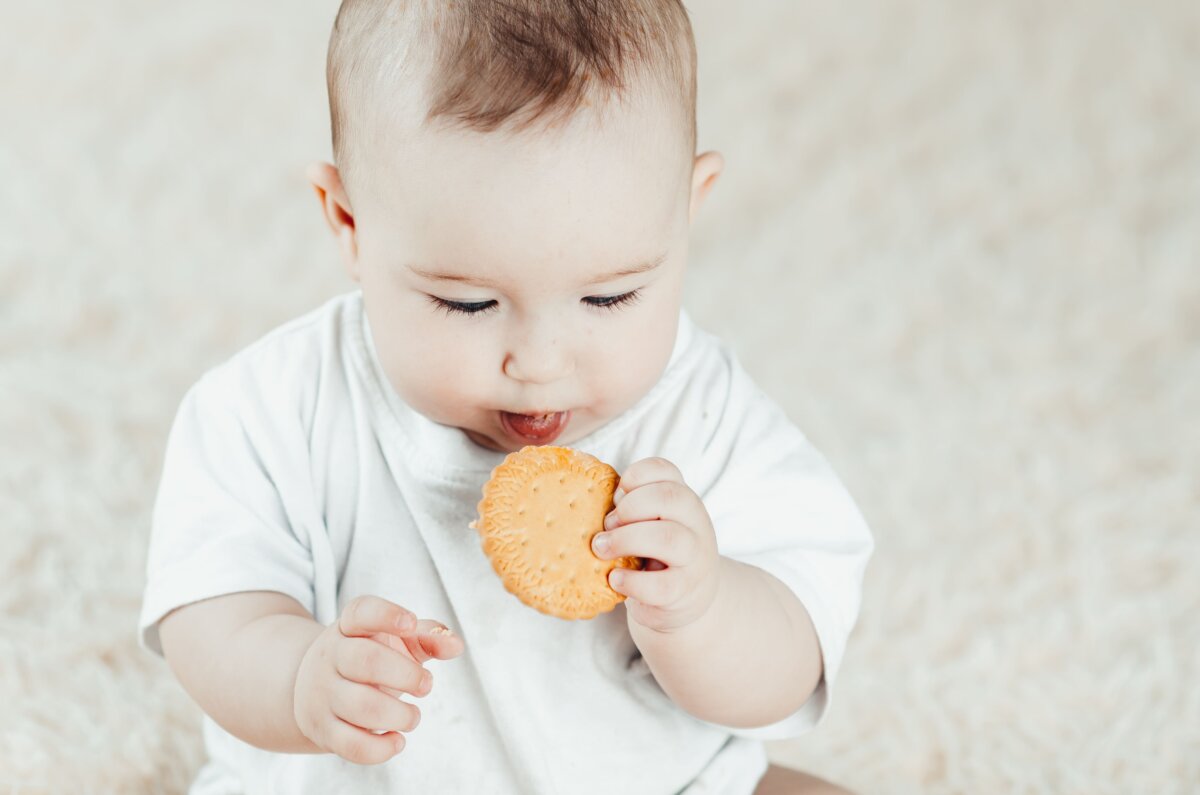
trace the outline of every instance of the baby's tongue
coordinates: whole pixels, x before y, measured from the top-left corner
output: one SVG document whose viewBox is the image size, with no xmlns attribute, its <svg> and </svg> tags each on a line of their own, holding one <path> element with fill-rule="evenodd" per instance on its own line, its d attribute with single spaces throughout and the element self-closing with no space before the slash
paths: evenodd
<svg viewBox="0 0 1200 795">
<path fill-rule="evenodd" d="M 563 411 L 546 415 L 535 416 L 520 414 L 506 413 L 509 423 L 516 432 L 531 439 L 536 440 L 556 435 L 564 417 Z"/>
</svg>

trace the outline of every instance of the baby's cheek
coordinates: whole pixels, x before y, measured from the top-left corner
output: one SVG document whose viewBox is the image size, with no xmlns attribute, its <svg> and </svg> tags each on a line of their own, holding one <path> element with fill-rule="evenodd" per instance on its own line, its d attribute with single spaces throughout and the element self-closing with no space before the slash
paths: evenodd
<svg viewBox="0 0 1200 795">
<path fill-rule="evenodd" d="M 661 339 L 658 335 L 634 338 L 633 342 L 620 346 L 621 356 L 606 355 L 602 364 L 603 372 L 603 392 L 610 401 L 622 407 L 627 407 L 645 395 L 660 378 L 670 355 L 670 341 Z"/>
<path fill-rule="evenodd" d="M 490 406 L 487 396 L 490 392 L 482 382 L 477 371 L 473 371 L 470 365 L 457 366 L 444 362 L 421 368 L 411 376 L 418 382 L 415 388 L 422 394 L 422 402 L 429 405 L 429 409 L 443 414 L 446 418 L 461 421 L 463 412 L 474 411 Z M 493 388 L 491 395 L 497 393 Z M 456 425 L 461 423 L 451 422 Z"/>
<path fill-rule="evenodd" d="M 469 388 L 470 377 L 467 368 L 456 368 L 443 357 L 425 355 L 417 345 L 394 350 L 392 358 L 382 364 L 394 390 L 403 401 L 419 412 L 436 421 L 451 424 L 464 400 L 463 395 Z"/>
</svg>

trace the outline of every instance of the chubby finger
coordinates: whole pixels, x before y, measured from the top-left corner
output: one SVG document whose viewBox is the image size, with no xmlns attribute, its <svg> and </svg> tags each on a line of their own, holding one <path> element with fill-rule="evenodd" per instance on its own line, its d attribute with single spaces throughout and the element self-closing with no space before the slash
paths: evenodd
<svg viewBox="0 0 1200 795">
<path fill-rule="evenodd" d="M 619 526 L 636 522 L 659 520 L 671 520 L 688 527 L 701 527 L 707 520 L 707 513 L 699 497 L 686 485 L 671 481 L 658 481 L 639 488 L 627 494 L 605 517 L 604 526 L 606 530 L 612 530 Z"/>
<path fill-rule="evenodd" d="M 616 568 L 610 572 L 609 579 L 610 586 L 617 592 L 648 606 L 669 607 L 685 595 L 686 589 L 686 581 L 682 570 L 669 568 L 657 571 L 644 571 Z"/>
<path fill-rule="evenodd" d="M 377 633 L 388 633 L 402 635 L 411 633 L 416 626 L 416 616 L 410 611 L 396 604 L 377 596 L 369 595 L 362 595 L 355 598 L 344 607 L 338 619 L 339 632 L 348 637 L 368 637 Z"/>
<path fill-rule="evenodd" d="M 417 697 L 427 695 L 432 687 L 432 675 L 418 663 L 406 655 L 382 643 L 366 638 L 350 638 L 338 645 L 335 663 L 336 672 L 344 679 L 360 684 L 384 686 L 394 691 L 409 693 Z"/>
<path fill-rule="evenodd" d="M 333 688 L 330 699 L 330 708 L 334 715 L 353 726 L 372 731 L 412 732 L 420 722 L 421 713 L 416 705 L 402 701 L 398 698 L 384 693 L 375 687 L 341 679 Z"/>
<path fill-rule="evenodd" d="M 417 622 L 415 638 L 420 652 L 426 659 L 431 658 L 447 660 L 461 655 L 465 649 L 465 644 L 461 637 L 440 622 L 428 619 L 422 619 Z M 419 655 L 418 661 L 425 662 Z"/>
<path fill-rule="evenodd" d="M 325 724 L 322 730 L 321 743 L 322 747 L 348 761 L 362 765 L 371 765 L 383 763 L 402 751 L 406 742 L 404 736 L 398 733 L 376 734 L 348 723 L 334 715 Z"/>
<path fill-rule="evenodd" d="M 695 555 L 698 547 L 697 539 L 692 531 L 677 522 L 668 520 L 651 520 L 622 525 L 613 530 L 597 533 L 592 540 L 593 551 L 598 558 L 606 560 L 629 556 L 641 557 L 660 561 L 668 566 L 680 566 L 689 564 Z"/>
<path fill-rule="evenodd" d="M 665 458 L 657 457 L 649 457 L 637 461 L 629 465 L 621 475 L 618 485 L 618 490 L 623 493 L 622 497 L 632 491 L 654 482 L 666 481 L 684 483 L 682 474 L 677 466 Z"/>
</svg>

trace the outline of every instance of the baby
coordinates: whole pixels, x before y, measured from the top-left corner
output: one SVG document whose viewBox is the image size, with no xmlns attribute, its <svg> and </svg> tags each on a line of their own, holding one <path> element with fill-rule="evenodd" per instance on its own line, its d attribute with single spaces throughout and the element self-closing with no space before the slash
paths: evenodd
<svg viewBox="0 0 1200 795">
<path fill-rule="evenodd" d="M 308 173 L 355 289 L 288 323 L 203 375 L 184 397 L 171 432 L 154 513 L 140 635 L 203 710 L 208 761 L 192 787 L 193 795 L 245 793 L 655 793 L 836 792 L 834 785 L 768 763 L 762 740 L 800 736 L 822 721 L 859 607 L 862 576 L 874 546 L 868 528 L 830 467 L 776 404 L 755 386 L 727 345 L 695 325 L 681 306 L 689 227 L 723 166 L 718 153 L 695 154 L 696 59 L 690 23 L 680 0 L 344 0 L 335 24 L 327 60 L 335 165 L 317 164 Z M 627 600 L 591 621 L 566 621 L 531 610 L 505 591 L 470 527 L 484 482 L 509 451 L 548 443 L 581 448 L 620 472 L 616 503 L 593 547 L 597 558 L 642 557 L 643 571 L 615 571 L 609 585 Z"/>
</svg>

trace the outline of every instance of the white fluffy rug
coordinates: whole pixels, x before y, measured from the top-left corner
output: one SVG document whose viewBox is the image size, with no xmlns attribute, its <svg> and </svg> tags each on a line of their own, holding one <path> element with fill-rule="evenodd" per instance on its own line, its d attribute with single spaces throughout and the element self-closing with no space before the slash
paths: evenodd
<svg viewBox="0 0 1200 795">
<path fill-rule="evenodd" d="M 868 793 L 1182 793 L 1200 790 L 1200 87 L 1200 11 L 1193 0 L 746 2 L 691 2 L 701 55 L 700 145 L 724 151 L 729 167 L 697 222 L 687 302 L 698 322 L 732 340 L 749 369 L 835 463 L 871 521 L 879 544 L 830 720 L 814 734 L 770 748 L 774 757 Z M 196 711 L 161 663 L 135 647 L 148 521 L 167 430 L 182 393 L 202 371 L 284 320 L 349 287 L 302 171 L 309 159 L 329 156 L 322 61 L 334 0 L 30 2 L 0 1 L 0 577 L 0 790 L 27 793 L 181 793 L 201 760 Z"/>
</svg>

